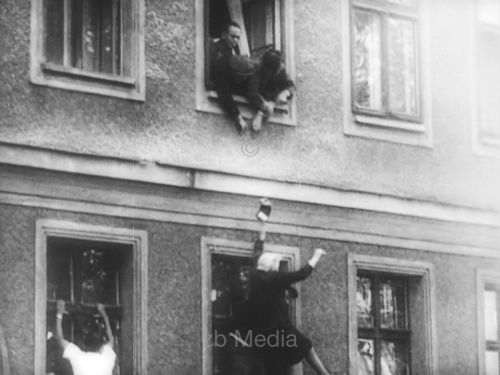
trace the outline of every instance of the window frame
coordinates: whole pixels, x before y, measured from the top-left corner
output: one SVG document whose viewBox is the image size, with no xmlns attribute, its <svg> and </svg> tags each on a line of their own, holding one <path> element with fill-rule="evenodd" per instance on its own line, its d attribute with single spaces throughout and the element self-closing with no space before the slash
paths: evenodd
<svg viewBox="0 0 500 375">
<path fill-rule="evenodd" d="M 128 62 L 131 66 L 131 76 L 129 77 L 107 73 L 91 72 L 80 69 L 47 62 L 44 47 L 45 25 L 44 4 L 46 0 L 33 0 L 31 8 L 31 35 L 30 68 L 30 79 L 31 83 L 38 85 L 114 97 L 139 101 L 145 101 L 145 69 L 144 36 L 144 0 L 131 0 L 130 9 L 131 43 Z"/>
<path fill-rule="evenodd" d="M 380 353 L 380 343 L 384 340 L 399 342 L 403 342 L 411 347 L 411 319 L 408 300 L 409 298 L 409 282 L 406 277 L 402 277 L 398 275 L 367 271 L 363 269 L 357 271 L 357 276 L 366 277 L 372 281 L 372 289 L 374 317 L 373 327 L 358 327 L 358 339 L 372 340 L 375 346 L 374 351 Z M 381 319 L 379 295 L 381 283 L 381 279 L 405 280 L 405 291 L 406 295 L 405 308 L 406 328 L 385 328 L 381 327 Z M 380 371 L 380 356 L 376 355 L 374 359 L 374 364 L 378 371 Z M 409 364 L 411 368 L 410 349 L 407 354 L 409 360 Z M 362 337 L 359 336 L 362 331 Z"/>
<path fill-rule="evenodd" d="M 476 289 L 477 308 L 478 352 L 478 367 L 479 375 L 486 375 L 486 361 L 485 356 L 487 347 L 487 342 L 485 332 L 485 320 L 484 295 L 484 291 L 492 289 L 487 286 L 494 285 L 499 297 L 500 295 L 500 272 L 488 269 L 478 269 L 476 275 L 476 283 L 477 291 Z M 497 309 L 498 316 L 500 320 L 500 306 L 498 304 Z M 498 324 L 499 336 L 500 334 L 500 322 L 499 320 Z M 498 350 L 499 354 L 500 357 L 500 350 Z M 500 335 L 498 341 L 500 342 Z"/>
<path fill-rule="evenodd" d="M 472 74 L 474 78 L 473 86 L 474 86 L 472 99 L 474 111 L 474 116 L 472 129 L 473 149 L 477 155 L 500 158 L 500 136 L 491 136 L 484 133 L 483 125 L 481 121 L 481 113 L 480 113 L 482 93 L 480 74 L 482 68 L 479 51 L 480 39 L 488 36 L 495 35 L 500 43 L 500 23 L 496 25 L 481 22 L 479 18 L 479 0 L 475 0 L 473 4 L 474 8 L 472 12 L 474 18 L 471 23 L 474 25 L 472 34 L 474 36 L 472 44 L 475 51 L 474 70 Z"/>
<path fill-rule="evenodd" d="M 35 333 L 34 337 L 35 349 L 34 363 L 35 375 L 46 375 L 46 334 L 47 324 L 46 317 L 47 295 L 47 237 L 53 237 L 80 240 L 87 240 L 123 244 L 132 246 L 133 270 L 133 326 L 133 375 L 147 375 L 148 371 L 147 360 L 148 355 L 147 324 L 148 311 L 147 306 L 147 264 L 148 242 L 147 233 L 140 230 L 98 226 L 87 224 L 47 219 L 38 219 L 36 225 L 35 266 L 36 270 L 35 281 L 35 304 L 34 319 Z"/>
<path fill-rule="evenodd" d="M 218 103 L 217 93 L 213 90 L 209 90 L 205 87 L 207 70 L 206 63 L 206 37 L 208 10 L 206 6 L 207 0 L 196 0 L 195 8 L 196 14 L 196 111 L 205 112 L 216 114 L 225 114 Z M 296 80 L 294 41 L 294 21 L 293 23 L 294 6 L 292 1 L 284 0 L 279 0 L 282 10 L 280 24 L 280 32 L 277 32 L 277 38 L 280 38 L 281 49 L 285 54 L 285 63 L 287 72 L 292 80 Z M 280 105 L 276 107 L 275 112 L 268 121 L 274 124 L 293 126 L 297 126 L 297 111 L 296 94 L 287 105 Z M 233 95 L 234 99 L 238 105 L 242 115 L 246 118 L 253 118 L 254 112 L 251 108 L 247 99 L 238 95 Z"/>
<path fill-rule="evenodd" d="M 427 19 L 424 15 L 428 13 L 427 8 L 427 0 L 417 0 L 416 11 L 412 17 L 416 23 L 416 40 L 415 44 L 418 112 L 418 116 L 392 115 L 375 111 L 356 109 L 354 101 L 353 68 L 352 64 L 354 51 L 354 36 L 352 32 L 352 22 L 354 18 L 354 8 L 376 11 L 382 14 L 396 14 L 404 18 L 408 16 L 408 12 L 398 10 L 389 12 L 385 7 L 379 4 L 365 0 L 344 0 L 342 13 L 344 41 L 343 48 L 344 96 L 344 135 L 355 136 L 405 144 L 415 146 L 432 147 L 431 105 L 431 97 L 430 64 L 428 46 L 429 42 Z M 382 80 L 388 81 L 387 77 L 383 74 Z M 382 37 L 386 34 L 382 30 Z M 382 42 L 387 46 L 387 41 Z"/>
<path fill-rule="evenodd" d="M 357 357 L 358 353 L 358 332 L 356 299 L 357 287 L 357 278 L 358 272 L 385 274 L 390 274 L 396 277 L 413 278 L 419 281 L 418 293 L 423 304 L 420 312 L 407 312 L 424 328 L 422 332 L 412 335 L 410 351 L 414 348 L 414 344 L 418 341 L 418 345 L 421 349 L 420 358 L 414 356 L 410 358 L 410 372 L 414 373 L 415 366 L 418 361 L 419 373 L 427 375 L 437 375 L 437 361 L 435 301 L 434 290 L 434 269 L 432 264 L 418 261 L 354 254 L 348 254 L 348 288 L 349 344 L 349 359 L 350 363 L 349 374 L 358 375 Z M 408 300 L 416 293 L 411 286 Z M 409 301 L 409 310 L 412 305 Z"/>
<path fill-rule="evenodd" d="M 211 285 L 212 278 L 211 265 L 212 254 L 220 254 L 244 257 L 252 257 L 254 254 L 254 244 L 250 242 L 235 241 L 217 238 L 202 237 L 200 249 L 201 261 L 201 288 L 202 294 L 201 298 L 202 302 L 201 306 L 202 326 L 202 375 L 213 375 L 212 370 L 212 350 L 210 340 L 210 334 L 212 330 Z M 265 243 L 264 248 L 265 252 L 279 253 L 289 262 L 293 270 L 300 270 L 300 250 L 294 247 Z M 294 317 L 296 322 L 296 326 L 300 329 L 301 319 L 301 308 L 300 284 L 295 285 L 299 295 L 295 302 L 295 307 Z M 302 366 L 299 364 L 292 368 L 291 375 L 302 375 Z"/>
</svg>

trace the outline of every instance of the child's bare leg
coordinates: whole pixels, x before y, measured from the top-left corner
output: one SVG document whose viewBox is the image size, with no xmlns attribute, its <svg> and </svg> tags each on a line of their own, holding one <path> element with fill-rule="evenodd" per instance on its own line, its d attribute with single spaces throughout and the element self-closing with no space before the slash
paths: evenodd
<svg viewBox="0 0 500 375">
<path fill-rule="evenodd" d="M 317 374 L 322 375 L 330 375 L 328 371 L 325 367 L 316 353 L 313 347 L 311 347 L 311 348 L 308 352 L 305 357 L 307 361 Z"/>
</svg>

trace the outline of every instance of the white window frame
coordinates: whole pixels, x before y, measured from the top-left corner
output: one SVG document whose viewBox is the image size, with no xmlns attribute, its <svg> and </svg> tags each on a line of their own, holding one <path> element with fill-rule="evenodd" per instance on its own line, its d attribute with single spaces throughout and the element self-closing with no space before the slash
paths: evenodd
<svg viewBox="0 0 500 375">
<path fill-rule="evenodd" d="M 343 106 L 344 112 L 344 134 L 354 136 L 424 147 L 432 147 L 431 98 L 430 64 L 428 46 L 429 42 L 427 19 L 427 0 L 417 0 L 418 9 L 417 48 L 417 76 L 419 87 L 419 117 L 422 122 L 418 123 L 401 119 L 395 119 L 366 114 L 354 113 L 352 105 L 352 81 L 351 54 L 352 50 L 351 25 L 352 0 L 343 0 L 342 4 L 343 36 L 343 82 L 344 102 Z M 365 3 L 366 0 L 359 0 Z"/>
<path fill-rule="evenodd" d="M 488 24 L 481 23 L 478 16 L 479 11 L 478 0 L 473 1 L 474 8 L 472 12 L 474 18 L 471 23 L 473 27 L 471 34 L 474 40 L 470 43 L 473 47 L 473 56 L 475 56 L 472 73 L 473 81 L 472 99 L 471 99 L 473 111 L 472 130 L 472 146 L 475 154 L 489 157 L 500 158 L 500 137 L 494 137 L 488 136 L 482 133 L 480 115 L 481 88 L 479 84 L 480 80 L 479 77 L 481 64 L 479 60 L 479 55 L 478 51 L 479 39 L 486 33 L 497 34 L 500 41 L 500 25 L 496 26 Z"/>
<path fill-rule="evenodd" d="M 477 289 L 476 293 L 477 303 L 477 308 L 478 352 L 478 367 L 479 375 L 486 375 L 485 362 L 486 346 L 484 312 L 484 300 L 483 295 L 487 284 L 494 284 L 500 286 L 500 273 L 496 270 L 482 269 L 478 269 L 476 275 L 477 280 L 476 285 Z"/>
<path fill-rule="evenodd" d="M 438 375 L 437 362 L 435 301 L 434 290 L 434 268 L 430 263 L 400 259 L 353 254 L 348 254 L 348 263 L 349 337 L 349 374 L 358 375 L 357 357 L 358 349 L 357 341 L 358 337 L 356 296 L 357 288 L 357 274 L 358 270 L 386 273 L 404 277 L 418 277 L 422 287 L 418 291 L 423 295 L 422 310 L 418 312 L 409 311 L 410 316 L 413 320 L 418 319 L 426 328 L 421 332 L 415 332 L 412 327 L 412 342 L 419 339 L 419 344 L 423 345 L 426 359 L 421 359 L 418 364 L 420 374 L 429 375 Z M 413 362 L 410 367 L 418 365 Z"/>
<path fill-rule="evenodd" d="M 47 269 L 47 237 L 51 237 L 108 242 L 131 245 L 133 253 L 133 326 L 133 375 L 147 375 L 148 371 L 147 359 L 148 355 L 147 326 L 148 313 L 147 308 L 147 282 L 148 278 L 147 269 L 148 247 L 147 232 L 139 230 L 99 226 L 65 221 L 40 219 L 36 224 L 36 237 L 35 260 L 36 271 L 35 282 L 35 311 L 34 315 L 35 331 L 34 339 L 35 347 L 35 354 L 34 363 L 35 375 L 46 375 L 46 341 Z"/>
<path fill-rule="evenodd" d="M 130 54 L 130 60 L 132 76 L 126 77 L 104 73 L 94 73 L 74 68 L 69 68 L 46 63 L 44 47 L 44 37 L 45 33 L 44 26 L 44 0 L 33 0 L 31 8 L 31 26 L 30 79 L 33 84 L 57 88 L 139 101 L 145 101 L 145 65 L 144 42 L 144 0 L 131 0 L 131 6 L 132 42 Z"/>
<path fill-rule="evenodd" d="M 206 237 L 201 237 L 201 260 L 202 320 L 202 375 L 212 375 L 212 351 L 210 339 L 210 334 L 212 330 L 211 295 L 211 282 L 212 278 L 211 265 L 211 258 L 212 254 L 223 254 L 244 257 L 252 257 L 254 253 L 254 244 L 250 242 L 235 241 L 223 239 Z M 264 252 L 280 253 L 284 259 L 288 260 L 293 270 L 300 270 L 300 252 L 299 248 L 266 243 L 264 244 Z M 296 284 L 295 287 L 298 291 L 299 295 L 295 302 L 295 316 L 296 326 L 300 328 L 301 316 L 301 307 L 300 284 Z M 302 375 L 302 366 L 299 364 L 292 368 L 291 375 Z"/>
<path fill-rule="evenodd" d="M 217 94 L 214 90 L 207 90 L 205 86 L 206 79 L 205 58 L 205 11 L 206 13 L 205 4 L 206 0 L 196 0 L 196 110 L 203 112 L 219 114 L 225 114 L 218 103 Z M 281 28 L 277 36 L 281 41 L 281 49 L 285 54 L 285 63 L 287 72 L 291 79 L 295 81 L 295 66 L 293 8 L 293 1 L 285 0 L 280 0 L 283 9 L 282 18 L 280 23 Z M 287 105 L 280 105 L 276 107 L 275 112 L 269 121 L 275 124 L 293 126 L 297 126 L 297 111 L 296 94 Z M 251 118 L 255 115 L 255 111 L 251 108 L 245 97 L 235 95 L 234 98 L 239 107 L 242 114 L 245 118 Z"/>
</svg>

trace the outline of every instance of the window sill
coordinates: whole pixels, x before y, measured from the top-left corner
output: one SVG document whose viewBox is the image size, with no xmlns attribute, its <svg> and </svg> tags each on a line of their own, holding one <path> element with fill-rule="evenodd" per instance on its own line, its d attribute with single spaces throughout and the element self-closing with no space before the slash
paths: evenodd
<svg viewBox="0 0 500 375">
<path fill-rule="evenodd" d="M 274 114 L 268 121 L 273 124 L 289 126 L 297 126 L 295 113 L 296 111 L 296 107 L 295 96 L 287 105 L 276 105 Z M 198 93 L 196 110 L 204 112 L 222 114 L 224 113 L 218 103 L 218 97 L 216 92 L 212 90 L 205 90 L 201 93 Z M 234 95 L 233 97 L 239 108 L 242 114 L 246 118 L 253 118 L 255 111 L 251 108 L 247 99 L 238 95 Z"/>
<path fill-rule="evenodd" d="M 346 135 L 356 136 L 386 141 L 390 142 L 406 144 L 415 146 L 432 147 L 432 135 L 430 132 L 430 124 L 426 123 L 418 123 L 395 119 L 391 119 L 361 114 L 355 114 L 349 111 L 350 115 L 344 124 L 344 131 Z"/>
<path fill-rule="evenodd" d="M 89 72 L 76 68 L 65 67 L 57 64 L 49 63 L 41 63 L 41 68 L 44 73 L 51 74 L 65 75 L 71 77 L 80 78 L 98 81 L 108 82 L 111 84 L 118 84 L 128 86 L 134 86 L 135 80 L 131 77 L 127 77 L 103 73 L 97 73 Z"/>
<path fill-rule="evenodd" d="M 145 101 L 145 80 L 128 77 L 116 76 L 111 74 L 87 72 L 80 69 L 64 67 L 56 64 L 48 63 L 43 63 L 32 66 L 31 79 L 32 84 L 74 91 L 94 94 L 138 101 Z"/>
</svg>

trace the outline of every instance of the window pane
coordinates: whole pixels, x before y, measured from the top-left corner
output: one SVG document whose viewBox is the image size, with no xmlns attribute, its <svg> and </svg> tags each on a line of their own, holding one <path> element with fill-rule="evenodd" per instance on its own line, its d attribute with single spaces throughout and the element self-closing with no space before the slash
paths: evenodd
<svg viewBox="0 0 500 375">
<path fill-rule="evenodd" d="M 357 107 L 372 109 L 377 110 L 382 110 L 382 93 L 381 70 L 381 19 L 378 14 L 366 11 L 355 9 L 354 12 L 353 34 L 354 40 L 353 73 L 354 87 L 354 102 Z"/>
<path fill-rule="evenodd" d="M 383 280 L 380 285 L 379 295 L 380 299 L 380 328 L 397 329 L 407 329 L 407 322 L 406 305 L 407 307 L 406 282 L 403 280 L 391 279 L 389 280 Z"/>
<path fill-rule="evenodd" d="M 230 355 L 225 341 L 231 330 L 235 330 L 239 329 L 238 322 L 234 319 L 235 313 L 245 305 L 241 305 L 249 295 L 249 288 L 250 274 L 253 267 L 252 258 L 221 254 L 213 254 L 211 266 L 212 268 L 212 288 L 211 293 L 212 317 L 212 344 L 212 371 L 214 375 L 219 374 L 219 375 L 226 374 L 227 362 Z"/>
<path fill-rule="evenodd" d="M 82 26 L 83 28 L 83 40 L 82 55 L 83 69 L 89 71 L 99 71 L 99 46 L 98 46 L 100 34 L 100 28 L 99 21 L 100 17 L 99 0 L 83 0 L 83 22 Z"/>
<path fill-rule="evenodd" d="M 374 344 L 373 340 L 362 339 L 358 339 L 358 375 L 365 375 L 374 374 Z"/>
<path fill-rule="evenodd" d="M 497 302 L 497 293 L 494 291 L 484 291 L 484 309 L 485 317 L 484 315 L 485 327 L 485 340 L 498 341 L 498 318 L 497 313 L 498 309 Z"/>
<path fill-rule="evenodd" d="M 118 283 L 118 271 L 114 269 L 118 266 L 118 259 L 114 258 L 112 253 L 89 249 L 83 253 L 81 268 L 81 281 L 82 295 L 81 299 L 83 303 L 90 304 L 100 303 L 109 304 L 118 304 L 116 286 Z"/>
<path fill-rule="evenodd" d="M 46 28 L 45 47 L 46 58 L 48 62 L 59 64 L 63 64 L 64 48 L 64 0 L 47 0 L 45 11 Z"/>
<path fill-rule="evenodd" d="M 409 374 L 408 355 L 408 349 L 406 344 L 388 341 L 381 341 L 381 375 L 405 375 Z"/>
<path fill-rule="evenodd" d="M 59 250 L 47 252 L 47 300 L 52 301 L 59 299 L 70 301 L 72 296 L 71 291 L 71 285 L 72 285 L 70 276 L 72 272 L 71 258 L 69 252 L 62 249 Z"/>
<path fill-rule="evenodd" d="M 83 1 L 72 1 L 71 24 L 72 66 L 91 72 L 102 72 L 120 75 L 121 71 L 121 58 L 122 48 L 121 33 L 122 29 L 121 10 L 121 0 L 83 0 Z"/>
<path fill-rule="evenodd" d="M 266 0 L 264 1 L 250 1 L 245 3 L 243 8 L 245 25 L 248 35 L 248 42 L 252 58 L 259 58 L 267 48 L 273 47 L 275 45 L 274 24 L 274 0 Z"/>
<path fill-rule="evenodd" d="M 367 277 L 361 277 L 357 276 L 357 286 L 356 303 L 357 307 L 358 327 L 374 327 L 374 318 L 372 308 L 372 304 L 371 279 Z"/>
<path fill-rule="evenodd" d="M 119 0 L 108 0 L 102 2 L 101 29 L 101 35 L 100 56 L 101 54 L 100 69 L 101 72 L 119 74 L 118 68 L 120 53 L 120 39 L 119 35 L 120 17 L 120 4 Z"/>
<path fill-rule="evenodd" d="M 497 375 L 500 373 L 499 354 L 498 352 L 494 351 L 487 351 L 486 354 L 486 375 Z"/>
<path fill-rule="evenodd" d="M 500 2 L 497 0 L 478 0 L 477 6 L 478 18 L 479 21 L 485 23 L 500 26 Z"/>
<path fill-rule="evenodd" d="M 414 22 L 398 18 L 390 17 L 388 20 L 388 43 L 389 49 L 388 53 L 389 95 L 389 110 L 395 113 L 409 115 L 418 115 L 417 109 L 418 103 L 418 96 L 416 66 L 416 47 L 415 43 L 416 39 L 416 28 Z"/>
</svg>

